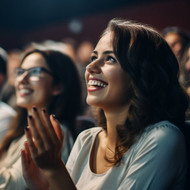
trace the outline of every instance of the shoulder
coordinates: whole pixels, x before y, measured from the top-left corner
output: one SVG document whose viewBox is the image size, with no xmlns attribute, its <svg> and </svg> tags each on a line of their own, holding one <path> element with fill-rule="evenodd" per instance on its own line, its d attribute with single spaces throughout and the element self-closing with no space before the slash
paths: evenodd
<svg viewBox="0 0 190 190">
<path fill-rule="evenodd" d="M 0 112 L 4 113 L 5 114 L 9 114 L 13 116 L 14 116 L 16 112 L 15 111 L 12 107 L 5 103 L 1 101 L 0 104 Z"/>
<path fill-rule="evenodd" d="M 87 129 L 81 132 L 78 136 L 73 147 L 68 160 L 67 165 L 67 169 L 71 170 L 71 168 L 73 168 L 74 163 L 80 158 L 84 159 L 89 152 L 91 148 L 95 138 L 96 138 L 96 135 L 103 129 L 100 127 L 92 127 L 94 128 Z"/>
<path fill-rule="evenodd" d="M 161 121 L 159 122 L 149 126 L 145 129 L 145 136 L 155 137 L 153 138 L 157 141 L 158 141 L 162 140 L 167 139 L 171 141 L 179 139 L 184 138 L 182 133 L 179 128 L 170 122 L 168 121 Z"/>
<path fill-rule="evenodd" d="M 101 127 L 92 127 L 94 128 L 87 129 L 81 132 L 78 136 L 76 141 L 80 141 L 81 143 L 87 141 L 89 141 L 95 138 L 96 136 L 102 129 Z"/>
<path fill-rule="evenodd" d="M 185 149 L 185 142 L 184 137 L 182 133 L 179 128 L 170 122 L 168 121 L 162 121 L 157 123 L 156 123 L 147 127 L 142 135 L 139 139 L 137 143 L 137 147 L 142 147 L 146 148 L 150 147 L 156 150 L 165 150 L 169 149 L 170 151 L 175 150 L 173 151 L 177 151 L 180 149 Z"/>
<path fill-rule="evenodd" d="M 92 145 L 94 140 L 96 136 L 102 129 L 101 127 L 96 127 L 92 128 L 85 130 L 79 134 L 75 142 L 73 147 L 72 152 L 80 152 L 81 150 L 83 151 L 87 149 L 90 149 L 91 145 Z"/>
</svg>

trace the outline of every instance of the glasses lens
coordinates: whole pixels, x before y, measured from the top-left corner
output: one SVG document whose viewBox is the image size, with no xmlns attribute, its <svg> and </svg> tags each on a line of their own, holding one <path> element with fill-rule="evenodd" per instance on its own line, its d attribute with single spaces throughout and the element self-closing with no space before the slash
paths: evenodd
<svg viewBox="0 0 190 190">
<path fill-rule="evenodd" d="M 30 81 L 39 81 L 40 79 L 41 74 L 42 70 L 42 68 L 38 67 L 34 68 L 33 68 L 29 70 L 29 77 Z"/>
<path fill-rule="evenodd" d="M 39 81 L 42 75 L 42 71 L 46 72 L 47 73 L 52 74 L 49 71 L 42 67 L 36 67 L 28 69 L 19 68 L 15 69 L 15 76 L 17 80 L 22 80 L 23 77 L 22 76 L 25 72 L 26 70 L 27 72 L 28 73 L 24 76 L 25 77 L 23 78 L 28 77 L 29 80 L 33 82 L 33 81 L 36 82 L 34 81 Z"/>
<path fill-rule="evenodd" d="M 24 69 L 20 68 L 16 68 L 15 71 L 15 77 L 21 76 L 25 71 Z"/>
</svg>

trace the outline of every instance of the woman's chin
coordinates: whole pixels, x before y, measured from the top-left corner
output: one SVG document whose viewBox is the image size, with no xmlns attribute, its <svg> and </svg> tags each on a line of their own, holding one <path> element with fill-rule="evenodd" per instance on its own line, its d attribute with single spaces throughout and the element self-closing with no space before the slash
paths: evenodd
<svg viewBox="0 0 190 190">
<path fill-rule="evenodd" d="M 29 105 L 32 105 L 27 102 L 21 101 L 17 101 L 17 106 L 27 109 L 30 109 L 28 108 L 32 106 Z"/>
</svg>

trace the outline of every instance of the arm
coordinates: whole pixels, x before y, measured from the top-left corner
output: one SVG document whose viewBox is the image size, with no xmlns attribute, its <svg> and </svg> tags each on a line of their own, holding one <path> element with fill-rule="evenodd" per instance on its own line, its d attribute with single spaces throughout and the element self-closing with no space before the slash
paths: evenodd
<svg viewBox="0 0 190 190">
<path fill-rule="evenodd" d="M 50 118 L 44 110 L 40 112 L 36 109 L 34 109 L 31 116 L 30 115 L 28 121 L 29 127 L 26 131 L 26 135 L 28 143 L 31 156 L 34 162 L 40 169 L 43 173 L 47 180 L 53 190 L 58 190 L 63 188 L 63 185 L 65 190 L 71 190 L 76 188 L 61 158 L 61 154 L 63 138 L 63 134 L 58 121 L 51 115 Z"/>
</svg>

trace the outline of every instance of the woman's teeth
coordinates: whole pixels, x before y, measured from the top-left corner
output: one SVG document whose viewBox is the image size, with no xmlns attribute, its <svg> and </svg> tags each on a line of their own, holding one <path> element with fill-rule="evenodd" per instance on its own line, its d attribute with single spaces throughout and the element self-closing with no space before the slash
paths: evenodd
<svg viewBox="0 0 190 190">
<path fill-rule="evenodd" d="M 31 90 L 27 89 L 20 89 L 20 91 L 19 89 L 20 93 L 24 94 L 28 94 L 31 93 Z"/>
<path fill-rule="evenodd" d="M 89 80 L 88 83 L 88 85 L 101 87 L 105 87 L 108 85 L 100 81 L 94 80 Z"/>
</svg>

